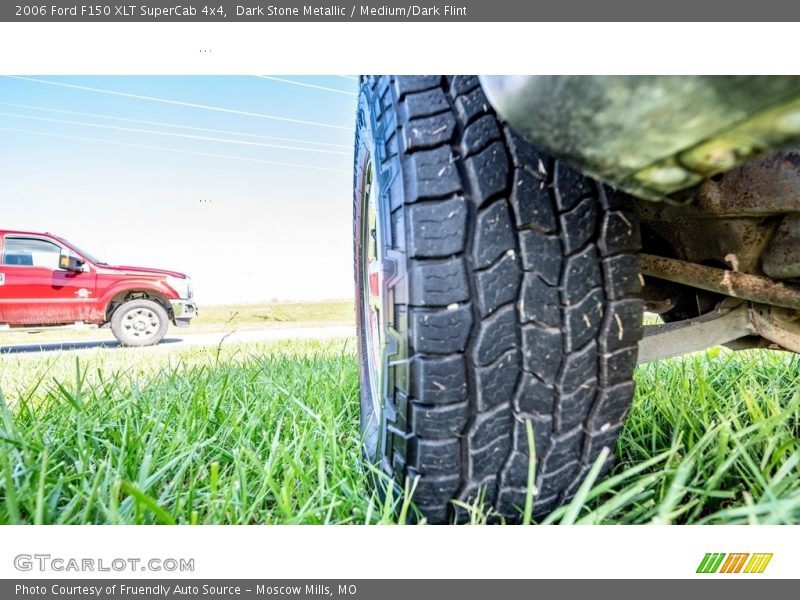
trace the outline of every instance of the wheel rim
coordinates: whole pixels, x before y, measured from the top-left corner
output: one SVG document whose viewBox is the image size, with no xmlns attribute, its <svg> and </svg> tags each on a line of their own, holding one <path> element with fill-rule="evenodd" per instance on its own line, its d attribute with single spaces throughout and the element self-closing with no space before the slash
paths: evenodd
<svg viewBox="0 0 800 600">
<path fill-rule="evenodd" d="M 131 338 L 142 340 L 154 337 L 157 333 L 160 327 L 160 321 L 158 316 L 153 310 L 146 308 L 137 308 L 128 311 L 123 317 L 122 324 L 124 330 Z"/>
<path fill-rule="evenodd" d="M 385 328 L 384 278 L 382 240 L 380 220 L 377 208 L 377 197 L 373 165 L 371 160 L 367 165 L 362 197 L 361 258 L 362 299 L 361 324 L 364 332 L 368 383 L 375 417 L 379 419 L 382 412 L 382 399 L 385 370 L 384 364 L 386 333 Z"/>
</svg>

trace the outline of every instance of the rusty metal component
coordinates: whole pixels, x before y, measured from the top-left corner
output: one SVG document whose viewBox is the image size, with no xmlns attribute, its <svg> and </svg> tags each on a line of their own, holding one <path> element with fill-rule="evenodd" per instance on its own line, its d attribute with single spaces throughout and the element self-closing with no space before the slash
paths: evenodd
<svg viewBox="0 0 800 600">
<path fill-rule="evenodd" d="M 800 142 L 800 76 L 485 76 L 480 79 L 490 101 L 503 117 L 534 144 L 573 163 L 583 171 L 641 197 L 656 200 L 674 198 L 676 193 L 695 186 L 709 176 L 726 171 L 751 158 L 781 149 L 790 148 Z"/>
<path fill-rule="evenodd" d="M 752 273 L 761 273 L 760 259 L 779 223 L 776 217 L 752 217 L 722 218 L 711 215 L 697 208 L 688 206 L 681 207 L 662 203 L 637 203 L 634 208 L 643 226 L 643 251 L 653 254 L 671 254 L 682 260 L 694 263 L 727 265 L 734 270 Z M 657 236 L 659 240 L 649 239 L 648 232 Z"/>
<path fill-rule="evenodd" d="M 776 279 L 786 279 L 800 277 L 800 214 L 792 214 L 785 216 L 762 256 L 762 268 L 765 274 Z"/>
<path fill-rule="evenodd" d="M 800 287 L 777 282 L 769 278 L 731 270 L 707 266 L 674 259 L 644 254 L 640 254 L 641 272 L 645 275 L 660 278 L 724 295 L 759 303 L 788 308 L 800 309 Z"/>
<path fill-rule="evenodd" d="M 705 181 L 699 186 L 694 204 L 700 209 L 712 215 L 741 216 L 752 216 L 781 214 L 800 211 L 800 151 L 787 151 L 749 162 L 714 179 Z"/>
<path fill-rule="evenodd" d="M 645 326 L 643 339 L 639 342 L 638 364 L 670 358 L 706 349 L 716 345 L 724 345 L 733 350 L 768 348 L 786 350 L 800 354 L 800 311 L 759 304 L 741 303 L 732 306 L 731 301 L 725 301 L 716 309 L 702 316 L 673 323 Z"/>
<path fill-rule="evenodd" d="M 667 324 L 647 326 L 644 329 L 644 335 L 639 344 L 638 360 L 639 364 L 673 357 L 705 349 L 717 345 L 724 344 L 755 334 L 750 319 L 750 312 L 746 303 L 732 309 L 716 310 L 696 318 Z"/>
<path fill-rule="evenodd" d="M 795 311 L 766 306 L 755 305 L 750 310 L 750 320 L 754 329 L 759 335 L 782 348 L 800 354 L 800 315 Z"/>
</svg>

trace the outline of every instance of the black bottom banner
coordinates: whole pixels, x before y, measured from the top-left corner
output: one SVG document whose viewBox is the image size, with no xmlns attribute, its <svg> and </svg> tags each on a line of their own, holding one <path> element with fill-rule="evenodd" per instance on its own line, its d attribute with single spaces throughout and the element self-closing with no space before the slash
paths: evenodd
<svg viewBox="0 0 800 600">
<path fill-rule="evenodd" d="M 430 579 L 374 580 L 186 580 L 114 580 L 110 579 L 84 580 L 0 580 L 0 598 L 66 600 L 142 600 L 194 598 L 206 598 L 214 600 L 276 598 L 311 599 L 328 598 L 378 600 L 437 598 L 490 599 L 547 597 L 594 598 L 613 593 L 615 598 L 668 598 L 672 600 L 682 594 L 712 593 L 725 595 L 726 600 L 741 598 L 753 599 L 755 594 L 781 595 L 795 587 L 792 581 L 771 579 L 747 580 L 711 577 L 691 580 L 437 580 Z"/>
</svg>

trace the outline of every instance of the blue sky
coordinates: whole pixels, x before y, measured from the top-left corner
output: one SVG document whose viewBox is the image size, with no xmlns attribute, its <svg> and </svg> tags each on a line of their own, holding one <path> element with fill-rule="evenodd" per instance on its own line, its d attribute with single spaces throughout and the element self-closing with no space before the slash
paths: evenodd
<svg viewBox="0 0 800 600">
<path fill-rule="evenodd" d="M 199 301 L 209 304 L 287 299 L 347 298 L 352 296 L 352 152 L 356 81 L 345 76 L 279 77 L 302 85 L 260 77 L 141 77 L 76 77 L 30 76 L 37 81 L 0 76 L 0 228 L 55 232 L 110 263 L 172 268 L 193 276 Z M 173 101 L 168 103 L 135 96 Z"/>
</svg>

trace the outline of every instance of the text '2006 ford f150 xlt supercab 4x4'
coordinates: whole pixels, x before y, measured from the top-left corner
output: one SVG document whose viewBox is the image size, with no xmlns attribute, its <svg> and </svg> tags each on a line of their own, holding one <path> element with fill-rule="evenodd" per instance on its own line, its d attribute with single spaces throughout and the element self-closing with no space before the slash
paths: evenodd
<svg viewBox="0 0 800 600">
<path fill-rule="evenodd" d="M 126 266 L 113 266 L 97 259 L 60 237 L 47 233 L 0 230 L 0 329 L 40 328 L 78 324 L 110 326 L 115 336 L 125 346 L 145 346 L 157 343 L 165 336 L 170 321 L 179 326 L 187 326 L 197 314 L 191 279 L 184 274 L 165 270 Z"/>
</svg>

